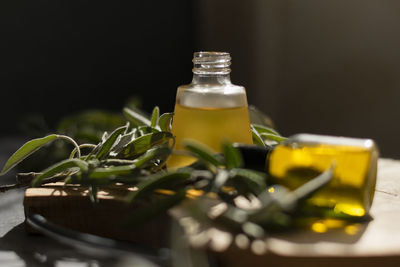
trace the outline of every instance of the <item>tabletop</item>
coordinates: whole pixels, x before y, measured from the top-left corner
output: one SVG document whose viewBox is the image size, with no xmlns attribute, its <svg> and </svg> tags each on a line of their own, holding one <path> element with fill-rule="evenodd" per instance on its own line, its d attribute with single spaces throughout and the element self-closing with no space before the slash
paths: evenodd
<svg viewBox="0 0 400 267">
<path fill-rule="evenodd" d="M 347 266 L 360 264 L 367 266 L 383 265 L 388 266 L 400 266 L 400 201 L 400 161 L 388 159 L 379 159 L 378 166 L 378 177 L 374 202 L 370 212 L 373 218 L 370 222 L 361 224 L 349 234 L 344 234 L 344 229 L 322 233 L 310 233 L 310 231 L 298 231 L 294 233 L 275 235 L 267 238 L 264 249 L 268 251 L 264 260 L 274 262 L 273 266 L 286 266 L 292 264 L 298 266 L 335 266 L 327 263 L 333 263 Z M 97 253 L 90 253 L 61 244 L 47 237 L 39 235 L 27 235 L 24 228 L 24 210 L 23 205 L 24 189 L 15 189 L 0 194 L 0 266 L 138 266 L 157 266 L 157 264 L 149 261 L 137 254 L 113 255 Z M 0 164 L 4 163 L 6 159 L 15 149 L 15 139 L 0 142 L 3 144 L 0 157 Z M 237 266 L 239 262 L 248 263 L 252 261 L 239 253 L 233 253 L 226 262 L 235 261 Z M 15 173 L 10 173 L 0 179 L 0 185 L 13 183 Z"/>
</svg>

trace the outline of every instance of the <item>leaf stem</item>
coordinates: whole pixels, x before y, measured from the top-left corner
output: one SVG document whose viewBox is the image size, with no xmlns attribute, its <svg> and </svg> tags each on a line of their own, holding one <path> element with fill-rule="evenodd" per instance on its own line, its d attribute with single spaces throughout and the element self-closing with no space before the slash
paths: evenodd
<svg viewBox="0 0 400 267">
<path fill-rule="evenodd" d="M 87 148 L 92 148 L 92 149 L 96 148 L 97 145 L 91 144 L 82 144 L 78 146 L 80 148 L 78 149 Z M 72 151 L 69 157 L 70 159 L 74 157 L 77 152 L 78 151 L 76 147 L 72 150 Z"/>
<path fill-rule="evenodd" d="M 74 151 L 76 148 L 77 157 L 80 158 L 81 156 L 81 152 L 79 146 L 71 137 L 64 135 L 57 135 L 57 138 L 63 139 L 68 141 L 72 143 L 75 147 Z"/>
</svg>

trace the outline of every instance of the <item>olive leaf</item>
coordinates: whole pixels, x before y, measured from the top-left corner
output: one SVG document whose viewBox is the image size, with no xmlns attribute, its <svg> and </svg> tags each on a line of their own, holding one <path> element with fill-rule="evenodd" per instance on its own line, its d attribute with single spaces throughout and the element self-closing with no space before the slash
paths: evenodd
<svg viewBox="0 0 400 267">
<path fill-rule="evenodd" d="M 222 145 L 222 150 L 224 154 L 225 162 L 227 169 L 236 168 L 242 167 L 243 163 L 243 161 L 241 153 L 234 147 L 233 147 L 231 143 L 227 142 L 223 142 Z"/>
<path fill-rule="evenodd" d="M 122 149 L 135 138 L 135 130 L 133 130 L 131 131 L 126 133 L 122 135 L 118 142 L 112 147 L 110 152 L 109 155 L 109 156 L 113 157 L 117 156 L 118 153 L 121 152 Z"/>
<path fill-rule="evenodd" d="M 88 178 L 94 179 L 97 178 L 112 178 L 118 176 L 126 176 L 132 174 L 132 172 L 138 167 L 134 164 L 130 164 L 132 165 L 113 166 L 101 168 L 96 168 L 92 170 L 88 176 Z"/>
<path fill-rule="evenodd" d="M 139 135 L 140 136 L 151 133 L 161 132 L 156 128 L 155 128 L 148 126 L 140 126 L 136 128 L 137 130 L 136 134 L 137 132 Z"/>
<path fill-rule="evenodd" d="M 287 138 L 281 136 L 277 131 L 270 127 L 263 125 L 256 124 L 252 124 L 251 126 L 253 137 L 254 142 L 257 144 L 262 145 L 260 144 L 265 144 L 263 140 L 263 139 L 267 139 L 278 142 L 279 143 L 286 140 Z"/>
<path fill-rule="evenodd" d="M 78 158 L 81 156 L 79 147 L 77 143 L 71 138 L 63 135 L 52 134 L 45 137 L 41 138 L 34 139 L 27 142 L 20 148 L 10 157 L 1 171 L 0 176 L 5 174 L 14 167 L 26 158 L 41 148 L 57 139 L 62 139 L 72 143 L 75 147 Z"/>
<path fill-rule="evenodd" d="M 267 134 L 271 134 L 275 135 L 280 136 L 280 135 L 276 130 L 271 127 L 270 127 L 263 125 L 256 124 L 252 124 L 252 125 L 256 131 L 260 134 L 267 133 Z"/>
<path fill-rule="evenodd" d="M 70 169 L 73 168 L 77 168 L 81 170 L 83 172 L 87 172 L 88 170 L 88 163 L 82 160 L 78 159 L 67 159 L 53 165 L 46 169 L 38 176 L 32 181 L 32 186 L 36 186 L 40 185 L 42 180 L 49 177 L 54 176 L 54 175 Z"/>
<path fill-rule="evenodd" d="M 172 113 L 163 113 L 159 118 L 158 124 L 161 130 L 162 131 L 171 132 L 171 124 L 173 117 L 174 114 Z"/>
<path fill-rule="evenodd" d="M 250 124 L 251 128 L 252 137 L 254 144 L 258 145 L 263 146 L 265 147 L 266 145 L 263 140 L 259 133 L 258 132 L 254 127 L 255 126 L 251 125 Z"/>
<path fill-rule="evenodd" d="M 287 140 L 287 138 L 277 135 L 265 133 L 262 133 L 260 134 L 263 138 L 278 142 L 279 143 L 283 141 Z"/>
<path fill-rule="evenodd" d="M 247 191 L 256 195 L 259 195 L 262 191 L 266 189 L 266 175 L 263 173 L 251 170 L 238 168 L 235 168 L 230 170 L 230 183 L 231 183 L 236 187 L 244 189 L 246 189 L 241 191 Z"/>
<path fill-rule="evenodd" d="M 154 146 L 157 145 L 163 144 L 168 142 L 174 138 L 172 134 L 167 132 L 155 132 L 157 133 L 152 133 L 141 136 L 133 140 L 126 145 L 116 156 L 117 158 L 130 159 L 134 158 L 142 154 Z"/>
<path fill-rule="evenodd" d="M 39 149 L 57 139 L 57 135 L 56 134 L 52 134 L 45 137 L 41 138 L 34 139 L 27 142 L 10 157 L 3 168 L 0 174 L 0 175 L 4 175 L 5 174 L 11 169 L 26 158 L 27 157 Z"/>
<path fill-rule="evenodd" d="M 135 160 L 128 160 L 124 159 L 110 158 L 112 159 L 108 159 L 102 160 L 102 163 L 107 166 L 117 166 L 126 165 L 130 165 L 135 163 Z"/>
<path fill-rule="evenodd" d="M 81 149 L 90 148 L 91 150 L 90 152 L 92 153 L 93 150 L 97 149 L 97 145 L 91 144 L 82 144 L 78 146 L 80 150 Z M 70 154 L 69 158 L 74 158 L 76 153 L 77 153 L 77 148 L 74 148 Z M 82 155 L 81 158 L 82 160 Z"/>
<path fill-rule="evenodd" d="M 153 109 L 151 118 L 151 122 L 150 126 L 154 128 L 158 125 L 159 116 L 160 110 L 159 112 L 159 107 L 157 106 L 156 105 Z"/>
<path fill-rule="evenodd" d="M 193 154 L 193 155 L 207 163 L 209 163 L 215 166 L 223 166 L 224 164 L 222 160 L 216 156 L 214 152 L 210 149 L 204 145 L 201 144 L 193 140 L 185 140 L 183 143 L 184 147 Z"/>
<path fill-rule="evenodd" d="M 152 161 L 157 161 L 160 163 L 165 162 L 170 154 L 171 154 L 171 149 L 167 146 L 166 146 L 160 145 L 162 146 L 157 146 L 152 148 L 148 150 L 142 155 L 136 159 L 134 160 L 134 164 L 139 168 L 143 168 L 148 166 L 149 163 L 155 163 Z"/>
<path fill-rule="evenodd" d="M 109 154 L 112 147 L 116 142 L 118 138 L 121 138 L 121 134 L 126 130 L 128 126 L 126 125 L 121 127 L 120 127 L 113 131 L 101 145 L 96 155 L 97 158 L 101 160 L 102 159 L 106 158 Z"/>
</svg>

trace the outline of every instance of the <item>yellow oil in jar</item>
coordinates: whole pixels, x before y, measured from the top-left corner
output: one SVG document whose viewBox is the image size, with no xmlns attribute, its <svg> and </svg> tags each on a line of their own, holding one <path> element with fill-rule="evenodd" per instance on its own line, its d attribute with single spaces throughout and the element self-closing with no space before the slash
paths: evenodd
<svg viewBox="0 0 400 267">
<path fill-rule="evenodd" d="M 335 165 L 334 176 L 329 184 L 316 193 L 313 197 L 308 200 L 308 203 L 320 207 L 326 207 L 331 208 L 336 212 L 343 213 L 354 216 L 362 216 L 368 213 L 373 200 L 375 188 L 377 167 L 377 151 L 375 146 L 320 144 L 304 145 L 298 144 L 294 146 L 288 145 L 277 146 L 271 154 L 269 161 L 269 171 L 271 175 L 276 182 L 286 186 L 290 189 L 295 189 L 324 171 L 330 167 L 333 162 Z"/>
<path fill-rule="evenodd" d="M 172 127 L 172 134 L 176 137 L 175 150 L 179 151 L 184 149 L 182 140 L 189 139 L 195 140 L 208 146 L 216 152 L 220 151 L 221 142 L 225 140 L 247 144 L 252 144 L 252 138 L 250 126 L 248 110 L 247 106 L 228 108 L 200 108 L 186 107 L 176 103 Z M 167 168 L 175 168 L 185 166 L 194 162 L 194 158 L 188 156 L 173 154 L 167 162 Z"/>
</svg>

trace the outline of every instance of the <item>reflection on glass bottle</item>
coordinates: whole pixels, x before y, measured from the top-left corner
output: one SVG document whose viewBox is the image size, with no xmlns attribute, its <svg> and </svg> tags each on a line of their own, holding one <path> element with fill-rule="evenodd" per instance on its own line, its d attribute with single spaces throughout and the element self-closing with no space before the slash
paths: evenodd
<svg viewBox="0 0 400 267">
<path fill-rule="evenodd" d="M 179 155 L 179 151 L 183 151 L 183 139 L 192 139 L 200 142 L 208 146 L 216 152 L 220 151 L 220 145 L 223 140 L 248 144 L 252 144 L 252 138 L 249 119 L 246 92 L 244 87 L 232 84 L 230 80 L 230 62 L 231 58 L 229 53 L 221 52 L 198 52 L 194 53 L 193 64 L 194 62 L 193 74 L 193 79 L 191 84 L 178 87 L 172 127 L 172 132 L 176 138 L 175 153 L 170 158 L 167 163 L 168 168 L 174 168 L 188 165 L 193 162 L 194 158 L 183 155 Z"/>
<path fill-rule="evenodd" d="M 373 200 L 376 182 L 378 151 L 374 142 L 369 139 L 361 139 L 304 134 L 299 134 L 290 138 L 284 143 L 275 147 L 269 157 L 269 172 L 275 182 L 286 186 L 290 189 L 294 189 L 330 167 L 333 162 L 336 165 L 333 179 L 328 185 L 316 193 L 308 202 L 316 207 L 331 208 L 336 212 L 356 216 L 362 216 L 367 214 L 371 206 Z"/>
</svg>

